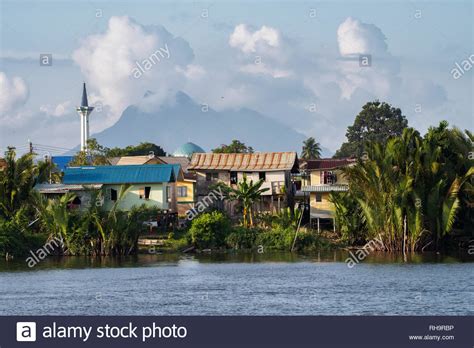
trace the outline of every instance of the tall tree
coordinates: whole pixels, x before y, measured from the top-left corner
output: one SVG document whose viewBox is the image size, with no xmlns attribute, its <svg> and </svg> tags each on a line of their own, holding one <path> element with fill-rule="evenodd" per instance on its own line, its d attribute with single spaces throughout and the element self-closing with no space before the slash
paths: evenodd
<svg viewBox="0 0 474 348">
<path fill-rule="evenodd" d="M 255 151 L 254 150 L 251 146 L 247 146 L 242 142 L 238 140 L 234 139 L 229 145 L 222 144 L 221 146 L 212 150 L 213 153 L 252 153 Z"/>
<path fill-rule="evenodd" d="M 341 147 L 333 157 L 338 158 L 355 156 L 359 157 L 362 156 L 369 142 L 378 142 L 384 145 L 389 138 L 401 135 L 403 131 L 409 124 L 399 108 L 393 108 L 390 104 L 377 101 L 369 102 L 363 106 L 362 111 L 357 115 L 353 125 L 348 127 L 346 134 L 347 142 L 344 142 Z"/>
<path fill-rule="evenodd" d="M 71 166 L 101 165 L 108 165 L 109 163 L 107 158 L 107 154 L 109 150 L 108 148 L 103 146 L 99 144 L 95 138 L 90 138 L 87 142 L 87 146 L 88 152 L 82 151 L 77 152 L 69 164 Z"/>
<path fill-rule="evenodd" d="M 383 242 L 384 248 L 388 250 L 420 250 L 429 245 L 436 250 L 442 248 L 448 236 L 455 228 L 459 231 L 463 230 L 468 234 L 472 233 L 472 214 L 469 205 L 473 198 L 472 183 L 474 176 L 473 161 L 467 157 L 472 148 L 472 142 L 468 136 L 456 128 L 448 129 L 448 123 L 444 121 L 437 127 L 431 127 L 423 138 L 412 128 L 406 128 L 401 136 L 390 138 L 384 146 L 378 142 L 367 144 L 367 157 L 359 159 L 355 166 L 348 167 L 343 170 L 350 183 L 347 199 L 340 197 L 333 197 L 337 216 L 346 215 L 337 221 L 339 229 L 350 236 L 361 228 L 365 229 L 366 240 L 380 238 Z M 358 217 L 362 217 L 362 225 Z"/>
<path fill-rule="evenodd" d="M 315 159 L 319 159 L 321 156 L 321 150 L 320 143 L 316 142 L 315 138 L 311 137 L 310 137 L 304 141 L 303 142 L 303 146 L 301 156 L 302 159 L 308 160 Z"/>
<path fill-rule="evenodd" d="M 156 156 L 166 156 L 166 152 L 159 146 L 153 143 L 147 142 L 143 142 L 138 145 L 134 146 L 130 145 L 124 148 L 115 147 L 107 151 L 107 156 L 110 157 L 131 156 L 148 155 L 152 152 Z"/>
<path fill-rule="evenodd" d="M 0 173 L 0 216 L 11 217 L 28 201 L 37 173 L 37 168 L 33 163 L 33 154 L 29 153 L 25 154 L 18 158 L 16 158 L 16 154 L 14 149 L 10 148 L 5 154 L 6 167 Z"/>
<path fill-rule="evenodd" d="M 226 198 L 230 200 L 236 201 L 240 203 L 242 207 L 242 211 L 243 223 L 244 227 L 253 226 L 253 208 L 254 203 L 258 200 L 263 193 L 269 190 L 269 188 L 261 188 L 264 182 L 263 178 L 255 183 L 254 184 L 253 180 L 248 181 L 246 176 L 244 173 L 243 179 L 237 184 L 235 188 L 231 186 L 228 186 L 223 183 L 218 184 L 222 189 Z"/>
</svg>

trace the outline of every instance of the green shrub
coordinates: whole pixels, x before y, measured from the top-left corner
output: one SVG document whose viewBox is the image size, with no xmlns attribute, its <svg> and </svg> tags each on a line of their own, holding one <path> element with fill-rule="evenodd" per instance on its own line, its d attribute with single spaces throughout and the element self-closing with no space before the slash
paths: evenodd
<svg viewBox="0 0 474 348">
<path fill-rule="evenodd" d="M 26 231 L 24 232 L 20 226 L 11 221 L 0 220 L 0 256 L 4 256 L 7 254 L 15 256 L 26 255 L 31 250 L 35 251 L 46 243 L 47 236 L 43 234 L 34 233 Z"/>
<path fill-rule="evenodd" d="M 297 237 L 294 250 L 297 251 L 313 251 L 317 250 L 321 248 L 327 248 L 327 243 L 324 243 L 324 240 L 320 238 L 313 233 L 309 231 L 299 231 Z"/>
<path fill-rule="evenodd" d="M 255 243 L 257 236 L 260 232 L 260 230 L 253 228 L 245 228 L 242 226 L 238 226 L 228 235 L 226 239 L 226 243 L 230 248 L 237 249 L 252 249 L 255 245 Z"/>
<path fill-rule="evenodd" d="M 295 229 L 290 227 L 291 228 L 276 228 L 268 230 L 263 231 L 258 234 L 255 242 L 256 246 L 260 245 L 267 249 L 280 250 L 290 250 L 295 234 Z"/>
<path fill-rule="evenodd" d="M 204 213 L 197 217 L 193 220 L 189 232 L 191 237 L 191 241 L 194 246 L 199 249 L 216 248 L 220 248 L 225 246 L 225 240 L 232 230 L 230 220 L 222 212 L 216 211 L 208 213 Z"/>
</svg>

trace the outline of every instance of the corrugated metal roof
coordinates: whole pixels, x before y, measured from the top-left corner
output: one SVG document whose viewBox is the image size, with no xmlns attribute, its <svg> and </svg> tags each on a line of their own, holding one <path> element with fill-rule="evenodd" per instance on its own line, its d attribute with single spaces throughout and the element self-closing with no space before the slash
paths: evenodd
<svg viewBox="0 0 474 348">
<path fill-rule="evenodd" d="M 152 163 L 156 164 L 165 163 L 157 157 L 144 155 L 138 156 L 123 156 L 119 158 L 115 165 L 142 165 L 148 163 Z"/>
<path fill-rule="evenodd" d="M 38 184 L 33 187 L 41 193 L 66 193 L 72 191 L 80 191 L 90 189 L 98 189 L 102 187 L 103 186 L 102 184 L 86 185 L 79 185 L 73 184 L 75 185 L 61 184 Z"/>
<path fill-rule="evenodd" d="M 301 191 L 304 192 L 333 192 L 331 191 L 337 192 L 341 192 L 348 191 L 349 187 L 346 185 L 335 184 L 333 185 L 320 185 L 306 186 L 302 187 Z"/>
<path fill-rule="evenodd" d="M 183 171 L 184 172 L 186 173 L 190 164 L 190 159 L 187 157 L 177 156 L 179 157 L 171 156 L 160 156 L 158 157 L 163 163 L 170 164 L 180 164 Z"/>
<path fill-rule="evenodd" d="M 73 160 L 74 156 L 52 156 L 51 158 L 53 163 L 55 164 L 60 171 L 64 171 L 64 170 L 72 160 Z"/>
<path fill-rule="evenodd" d="M 302 165 L 303 168 L 310 170 L 328 170 L 349 165 L 355 163 L 356 159 L 349 158 L 345 158 L 343 159 L 323 159 L 311 160 L 307 160 L 305 165 Z"/>
<path fill-rule="evenodd" d="M 66 184 L 120 184 L 151 183 L 157 183 L 175 181 L 180 172 L 180 165 L 175 165 L 160 164 L 156 165 L 126 165 L 104 166 L 69 167 L 65 169 L 63 182 Z"/>
<path fill-rule="evenodd" d="M 189 170 L 218 170 L 241 171 L 267 171 L 290 170 L 294 168 L 297 161 L 297 156 L 296 152 L 264 152 L 260 153 L 244 153 L 221 154 L 209 153 L 197 153 L 193 154 L 189 168 Z"/>
</svg>

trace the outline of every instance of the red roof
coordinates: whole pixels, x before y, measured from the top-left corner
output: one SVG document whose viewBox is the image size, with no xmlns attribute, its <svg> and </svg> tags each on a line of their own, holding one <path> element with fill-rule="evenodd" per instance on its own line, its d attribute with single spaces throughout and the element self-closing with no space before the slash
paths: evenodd
<svg viewBox="0 0 474 348">
<path fill-rule="evenodd" d="M 335 159 L 329 158 L 331 159 L 327 159 L 307 160 L 306 163 L 305 168 L 309 170 L 328 170 L 349 165 L 356 162 L 356 159 L 351 158 Z"/>
</svg>

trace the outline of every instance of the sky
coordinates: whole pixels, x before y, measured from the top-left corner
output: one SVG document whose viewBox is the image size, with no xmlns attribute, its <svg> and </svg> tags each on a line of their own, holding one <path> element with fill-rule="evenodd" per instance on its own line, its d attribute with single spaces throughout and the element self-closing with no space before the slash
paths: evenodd
<svg viewBox="0 0 474 348">
<path fill-rule="evenodd" d="M 180 1 L 8 1 L 0 0 L 0 152 L 10 145 L 25 149 L 28 141 L 48 147 L 54 155 L 79 144 L 79 118 L 74 110 L 80 101 L 83 80 L 87 83 L 90 103 L 96 108 L 91 117 L 91 133 L 98 132 L 113 125 L 127 106 L 136 105 L 145 110 L 154 110 L 182 90 L 197 102 L 217 110 L 253 109 L 306 135 L 315 137 L 323 147 L 336 151 L 345 139 L 345 132 L 365 103 L 377 99 L 401 108 L 410 125 L 423 132 L 445 119 L 462 129 L 474 129 L 473 105 L 474 13 L 472 1 L 322 1 L 314 2 L 292 1 L 220 1 L 202 2 Z M 152 56 L 159 57 L 138 79 L 133 72 L 136 67 Z M 52 54 L 52 66 L 40 66 L 40 54 Z M 360 66 L 360 59 L 369 55 L 371 66 Z M 153 93 L 153 98 L 142 98 L 149 91 Z"/>
</svg>

